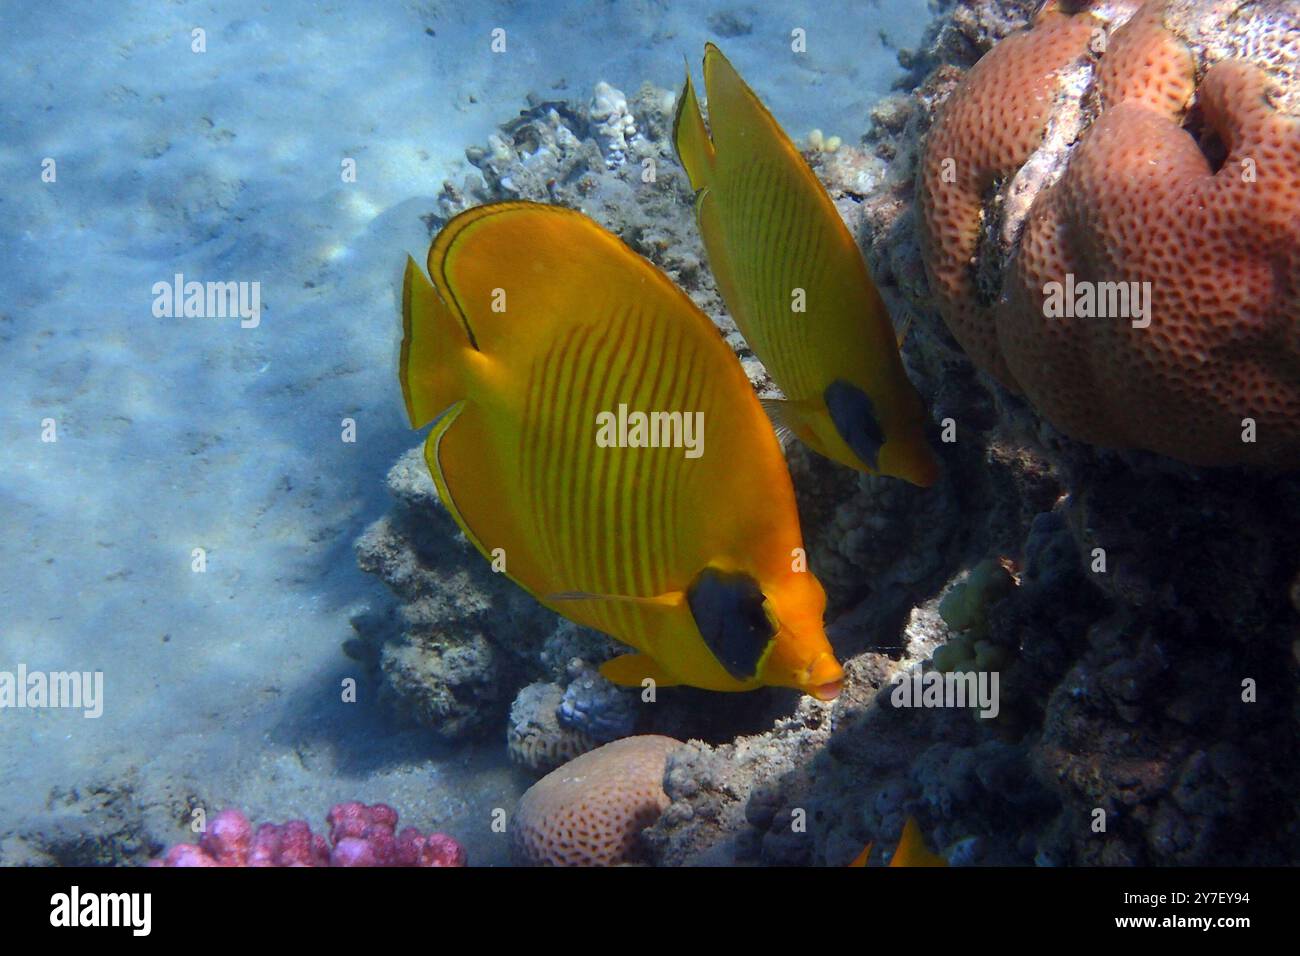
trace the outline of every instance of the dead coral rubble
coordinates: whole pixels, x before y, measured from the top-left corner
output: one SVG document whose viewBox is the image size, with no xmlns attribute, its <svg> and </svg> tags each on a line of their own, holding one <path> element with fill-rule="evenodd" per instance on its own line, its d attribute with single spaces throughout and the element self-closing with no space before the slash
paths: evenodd
<svg viewBox="0 0 1300 956">
<path fill-rule="evenodd" d="M 464 537 L 438 499 L 420 448 L 411 450 L 389 471 L 388 486 L 396 502 L 393 510 L 373 524 L 355 544 L 360 567 L 381 577 L 400 601 L 399 634 L 375 634 L 386 693 L 415 718 L 449 741 L 465 739 L 504 719 L 516 687 L 543 673 L 542 653 L 549 640 L 565 633 L 560 619 L 488 565 Z"/>
</svg>

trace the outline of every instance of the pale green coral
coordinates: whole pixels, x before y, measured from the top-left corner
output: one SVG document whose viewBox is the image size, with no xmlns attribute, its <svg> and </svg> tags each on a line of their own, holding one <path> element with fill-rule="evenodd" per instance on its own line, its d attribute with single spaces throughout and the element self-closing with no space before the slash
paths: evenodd
<svg viewBox="0 0 1300 956">
<path fill-rule="evenodd" d="M 962 582 L 952 587 L 939 603 L 939 614 L 951 631 L 956 632 L 950 641 L 935 651 L 932 662 L 942 672 L 985 671 L 1000 669 L 1007 661 L 1007 648 L 988 638 L 987 609 L 1009 593 L 1014 584 L 1012 576 L 998 560 L 989 558 L 976 565 Z"/>
</svg>

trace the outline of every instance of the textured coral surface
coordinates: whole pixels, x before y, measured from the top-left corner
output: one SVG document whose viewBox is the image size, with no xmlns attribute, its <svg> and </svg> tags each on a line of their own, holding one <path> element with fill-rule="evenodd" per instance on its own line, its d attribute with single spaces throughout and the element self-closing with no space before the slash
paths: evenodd
<svg viewBox="0 0 1300 956">
<path fill-rule="evenodd" d="M 1031 29 L 1001 41 L 968 75 L 944 107 L 927 141 L 920 171 L 921 244 L 937 305 L 956 338 L 978 365 L 1027 397 L 1045 417 L 1072 437 L 1108 447 L 1148 449 L 1198 465 L 1243 464 L 1288 468 L 1300 466 L 1300 118 L 1279 108 L 1295 80 L 1293 65 L 1300 34 L 1285 32 L 1286 9 L 1252 29 L 1240 24 L 1257 4 L 1149 1 L 1129 19 L 1110 23 L 1091 9 L 1069 16 L 1049 10 Z M 1094 315 L 1076 300 L 1063 316 L 1052 309 L 1064 287 L 1095 293 Z"/>
<path fill-rule="evenodd" d="M 1060 73 L 1086 55 L 1093 24 L 1085 18 L 1049 14 L 1034 29 L 1004 39 L 972 69 L 965 82 L 952 94 L 930 136 L 920 176 L 919 198 L 924 226 L 920 237 L 935 297 L 952 331 L 973 359 L 1010 385 L 1015 382 L 1002 360 L 989 304 L 982 301 L 971 264 L 980 241 L 983 224 L 981 205 L 994 184 L 1021 168 L 1041 142 L 1062 82 Z"/>
<path fill-rule="evenodd" d="M 640 832 L 657 818 L 668 802 L 662 783 L 667 755 L 681 743 L 665 736 L 643 735 L 612 742 L 583 755 L 547 775 L 525 793 L 511 821 L 512 850 L 517 862 L 535 865 L 572 866 L 610 866 L 638 860 Z"/>
</svg>

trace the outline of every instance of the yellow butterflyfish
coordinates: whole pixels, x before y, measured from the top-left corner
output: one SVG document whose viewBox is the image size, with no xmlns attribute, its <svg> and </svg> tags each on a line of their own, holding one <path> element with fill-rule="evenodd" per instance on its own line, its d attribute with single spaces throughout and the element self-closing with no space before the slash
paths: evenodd
<svg viewBox="0 0 1300 956">
<path fill-rule="evenodd" d="M 713 274 L 726 305 L 747 342 L 785 394 L 786 401 L 765 403 L 779 429 L 786 428 L 820 454 L 859 470 L 895 476 L 925 487 L 936 481 L 939 465 L 924 435 L 925 414 L 920 398 L 904 371 L 891 321 L 861 254 L 828 194 L 780 126 L 719 50 L 708 43 L 703 66 L 709 118 L 707 129 L 688 73 L 675 118 L 673 140 L 696 195 L 696 215 Z"/>
<path fill-rule="evenodd" d="M 511 202 L 473 208 L 453 218 L 436 237 L 428 254 L 428 277 L 408 259 L 402 301 L 404 328 L 399 377 L 412 427 L 435 421 L 424 452 L 441 499 L 475 547 L 542 603 L 576 622 L 604 632 L 637 650 L 607 663 L 601 673 L 619 685 L 680 684 L 738 692 L 766 685 L 791 686 L 828 700 L 838 693 L 844 676 L 824 632 L 825 592 L 805 564 L 793 490 L 780 447 L 739 362 L 707 317 L 660 271 L 579 212 L 531 203 Z"/>
<path fill-rule="evenodd" d="M 921 835 L 919 826 L 914 818 L 909 816 L 906 821 L 898 844 L 888 866 L 893 867 L 948 867 L 947 859 L 928 850 Z M 866 867 L 874 843 L 868 843 L 858 856 L 848 866 L 853 867 Z"/>
</svg>

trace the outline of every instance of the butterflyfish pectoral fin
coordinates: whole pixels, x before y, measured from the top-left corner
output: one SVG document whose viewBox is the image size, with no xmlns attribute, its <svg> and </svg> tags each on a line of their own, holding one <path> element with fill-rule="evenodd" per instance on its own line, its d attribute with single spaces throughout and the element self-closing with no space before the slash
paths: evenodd
<svg viewBox="0 0 1300 956">
<path fill-rule="evenodd" d="M 604 678 L 617 686 L 640 687 L 647 678 L 660 687 L 679 686 L 680 681 L 666 672 L 653 658 L 641 653 L 629 653 L 605 662 L 599 667 L 599 671 Z"/>
<path fill-rule="evenodd" d="M 777 434 L 778 438 L 784 444 L 786 437 L 792 435 L 807 443 L 812 435 L 812 431 L 809 422 L 818 411 L 813 403 L 787 399 L 765 398 L 760 400 L 760 404 Z"/>
<path fill-rule="evenodd" d="M 896 339 L 900 352 L 914 323 L 914 315 L 909 313 L 904 320 L 901 327 L 897 332 Z"/>
<path fill-rule="evenodd" d="M 647 597 L 639 596 L 599 594 L 577 591 L 549 593 L 544 598 L 547 602 L 581 601 L 609 601 L 630 603 L 650 607 L 677 608 L 685 598 L 684 592 L 676 591 Z"/>
<path fill-rule="evenodd" d="M 790 403 L 784 399 L 768 398 L 762 398 L 760 403 L 771 424 L 783 446 L 788 438 L 796 434 L 795 423 Z"/>
</svg>

